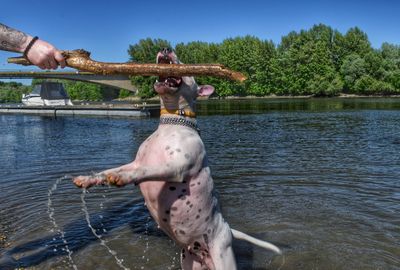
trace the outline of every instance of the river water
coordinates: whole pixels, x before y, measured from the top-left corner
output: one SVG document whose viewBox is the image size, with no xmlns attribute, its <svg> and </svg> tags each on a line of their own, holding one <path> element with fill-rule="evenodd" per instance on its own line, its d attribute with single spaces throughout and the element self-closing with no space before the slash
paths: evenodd
<svg viewBox="0 0 400 270">
<path fill-rule="evenodd" d="M 281 257 L 244 242 L 234 241 L 234 248 L 239 269 L 400 269 L 400 99 L 312 99 L 308 100 L 241 100 L 200 102 L 198 120 L 225 218 L 232 227 L 279 246 L 285 253 Z M 156 129 L 159 119 L 122 119 L 79 117 L 52 117 L 0 115 L 0 269 L 160 269 L 179 269 L 179 249 L 156 226 L 150 217 L 138 189 L 132 185 L 123 188 L 97 187 L 85 193 L 71 185 L 71 175 L 87 174 L 131 162 L 141 142 Z"/>
</svg>

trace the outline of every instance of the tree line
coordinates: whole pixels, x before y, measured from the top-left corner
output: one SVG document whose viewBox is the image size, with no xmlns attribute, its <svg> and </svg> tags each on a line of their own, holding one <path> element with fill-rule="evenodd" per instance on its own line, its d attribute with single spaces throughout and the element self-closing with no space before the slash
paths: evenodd
<svg viewBox="0 0 400 270">
<path fill-rule="evenodd" d="M 384 43 L 377 49 L 372 47 L 367 34 L 357 27 L 351 28 L 344 34 L 324 24 L 318 24 L 307 30 L 294 31 L 283 37 L 278 45 L 269 40 L 263 40 L 254 36 L 228 38 L 219 43 L 210 43 L 199 41 L 195 41 L 187 43 L 177 43 L 174 47 L 168 40 L 146 38 L 128 47 L 129 61 L 141 63 L 154 63 L 156 54 L 161 48 L 168 47 L 173 48 L 182 62 L 194 64 L 220 63 L 231 69 L 242 72 L 249 77 L 245 83 L 237 83 L 222 79 L 210 77 L 197 77 L 198 84 L 212 84 L 216 90 L 215 95 L 222 97 L 231 96 L 242 96 L 293 95 L 334 96 L 344 93 L 364 95 L 395 95 L 400 94 L 400 45 Z M 97 101 L 109 98 L 122 98 L 132 95 L 129 91 L 122 90 L 110 95 L 112 91 L 108 88 L 90 83 L 63 81 L 65 88 L 73 100 L 84 100 Z M 22 94 L 30 89 L 20 84 L 6 83 L 0 83 L 0 102 L 19 102 Z M 139 88 L 137 95 L 143 98 L 149 98 L 154 96 L 153 85 L 157 77 L 146 77 L 136 76 L 131 78 L 132 84 Z M 41 80 L 33 80 L 33 85 Z"/>
<path fill-rule="evenodd" d="M 400 94 L 400 46 L 384 42 L 378 50 L 372 47 L 367 35 L 357 27 L 351 28 L 344 34 L 325 25 L 319 23 L 308 30 L 294 31 L 283 37 L 280 44 L 276 45 L 271 41 L 265 40 L 252 36 L 228 38 L 219 43 L 210 43 L 198 41 L 177 44 L 173 47 L 169 41 L 161 39 L 143 39 L 136 44 L 130 45 L 128 51 L 131 61 L 145 63 L 154 62 L 157 51 L 163 47 L 170 47 L 174 49 L 182 62 L 187 63 L 217 63 L 222 64 L 231 69 L 242 72 L 250 78 L 243 84 L 236 83 L 226 80 L 208 77 L 200 77 L 196 80 L 201 84 L 212 84 L 216 89 L 216 96 L 235 96 L 298 95 L 333 96 L 343 93 L 366 95 L 390 95 Z M 139 95 L 143 97 L 150 97 L 154 95 L 152 87 L 155 78 L 133 77 L 131 82 L 140 89 Z"/>
<path fill-rule="evenodd" d="M 22 95 L 31 92 L 32 87 L 16 82 L 6 82 L 0 81 L 0 103 L 17 103 L 21 102 Z"/>
</svg>

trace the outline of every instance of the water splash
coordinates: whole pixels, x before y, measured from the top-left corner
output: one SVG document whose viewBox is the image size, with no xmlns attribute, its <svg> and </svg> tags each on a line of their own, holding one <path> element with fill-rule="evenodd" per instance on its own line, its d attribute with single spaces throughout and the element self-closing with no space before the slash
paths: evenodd
<svg viewBox="0 0 400 270">
<path fill-rule="evenodd" d="M 48 191 L 48 208 L 47 213 L 48 211 L 49 218 L 53 226 L 53 230 L 57 232 L 59 234 L 62 241 L 64 245 L 64 249 L 63 250 L 67 252 L 68 259 L 74 270 L 78 270 L 78 269 L 72 258 L 72 256 L 73 252 L 69 249 L 68 243 L 65 237 L 65 231 L 61 230 L 56 221 L 54 216 L 55 212 L 54 208 L 52 205 L 52 199 L 51 199 L 53 194 L 56 190 L 61 181 L 69 178 L 68 176 L 64 176 L 64 177 L 58 179 Z M 54 253 L 58 250 L 54 249 Z M 55 240 L 55 238 L 52 239 Z"/>
<path fill-rule="evenodd" d="M 266 263 L 265 269 L 269 269 L 270 267 L 275 265 L 275 261 L 276 257 L 280 258 L 281 259 L 281 263 L 277 269 L 277 270 L 281 270 L 285 264 L 286 263 L 286 259 L 285 254 L 281 254 L 283 255 L 274 255 L 276 256 L 272 258 L 267 262 Z"/>
<path fill-rule="evenodd" d="M 172 260 L 171 264 L 168 268 L 168 270 L 173 270 L 177 268 L 178 266 L 179 268 L 180 262 L 180 254 L 179 252 L 175 252 L 175 254 L 176 255 L 172 256 Z M 175 242 L 171 241 L 173 244 L 175 247 Z"/>
<path fill-rule="evenodd" d="M 100 244 L 106 248 L 109 253 L 113 256 L 116 261 L 117 265 L 121 267 L 121 268 L 125 270 L 129 270 L 131 269 L 123 265 L 123 259 L 119 259 L 117 256 L 117 252 L 113 250 L 108 246 L 106 241 L 102 239 L 102 235 L 97 234 L 96 230 L 92 227 L 90 220 L 90 218 L 85 199 L 85 195 L 87 192 L 87 190 L 83 188 L 81 196 L 82 206 L 82 210 L 85 214 L 85 216 L 88 226 L 91 230 L 94 236 L 100 240 Z"/>
<path fill-rule="evenodd" d="M 146 221 L 145 228 L 145 234 L 144 232 L 145 238 L 144 237 L 145 244 L 145 248 L 143 250 L 143 254 L 142 258 L 144 266 L 143 264 L 141 267 L 141 269 L 145 269 L 144 265 L 148 264 L 150 260 L 148 256 L 147 257 L 147 253 L 149 249 L 149 236 L 148 238 L 149 232 L 149 225 L 152 217 L 148 216 Z"/>
</svg>

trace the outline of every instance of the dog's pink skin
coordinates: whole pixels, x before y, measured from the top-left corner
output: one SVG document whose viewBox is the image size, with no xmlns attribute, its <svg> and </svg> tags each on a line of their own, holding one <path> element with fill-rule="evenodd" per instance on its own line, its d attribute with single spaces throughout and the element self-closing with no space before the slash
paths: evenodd
<svg viewBox="0 0 400 270">
<path fill-rule="evenodd" d="M 183 269 L 222 269 L 237 269 L 231 245 L 232 241 L 232 235 L 229 226 L 224 220 L 219 210 L 218 201 L 214 194 L 214 185 L 208 164 L 204 145 L 197 131 L 189 127 L 177 125 L 159 125 L 158 129 L 142 143 L 133 162 L 118 168 L 107 170 L 92 176 L 80 176 L 74 179 L 75 184 L 80 187 L 88 187 L 101 184 L 110 184 L 121 186 L 131 183 L 138 184 L 151 214 L 161 229 L 171 237 L 182 248 L 181 263 Z M 168 87 L 161 82 L 155 83 L 155 90 L 160 94 L 162 107 L 169 109 L 179 109 L 185 106 L 195 111 L 195 100 L 198 95 L 210 95 L 214 89 L 210 86 L 198 86 L 192 77 L 183 77 L 179 87 Z M 171 114 L 167 117 L 183 117 Z M 171 57 L 177 61 L 174 53 Z"/>
</svg>

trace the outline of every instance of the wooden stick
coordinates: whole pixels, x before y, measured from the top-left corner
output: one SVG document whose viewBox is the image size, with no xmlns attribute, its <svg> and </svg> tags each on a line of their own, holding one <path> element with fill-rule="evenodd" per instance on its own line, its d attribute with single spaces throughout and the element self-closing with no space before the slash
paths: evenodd
<svg viewBox="0 0 400 270">
<path fill-rule="evenodd" d="M 63 56 L 65 57 L 67 66 L 82 71 L 90 72 L 96 74 L 108 75 L 113 74 L 123 74 L 135 76 L 157 76 L 166 77 L 173 76 L 177 77 L 188 76 L 210 76 L 224 78 L 241 82 L 247 79 L 242 73 L 230 70 L 219 64 L 155 64 L 125 63 L 110 63 L 94 61 L 90 57 L 90 52 L 80 49 L 78 50 L 66 51 L 62 51 Z M 8 63 L 24 65 L 33 65 L 25 57 L 13 57 L 8 59 Z"/>
</svg>

